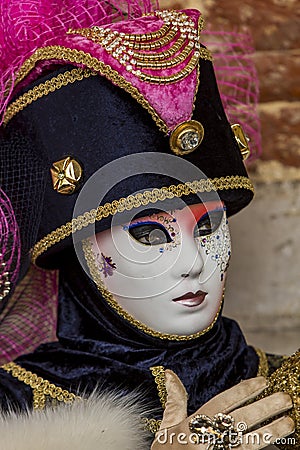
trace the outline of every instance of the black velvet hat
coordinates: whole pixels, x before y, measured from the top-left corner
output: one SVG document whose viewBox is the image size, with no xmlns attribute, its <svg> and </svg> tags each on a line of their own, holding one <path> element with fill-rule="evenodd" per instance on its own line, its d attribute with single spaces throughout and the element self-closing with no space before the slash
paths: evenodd
<svg viewBox="0 0 300 450">
<path fill-rule="evenodd" d="M 220 99 L 209 51 L 200 44 L 200 33 L 203 23 L 200 13 L 194 9 L 180 12 L 158 11 L 136 19 L 88 29 L 72 29 L 66 34 L 64 44 L 38 49 L 24 64 L 19 73 L 20 88 L 6 111 L 1 134 L 3 162 L 1 169 L 1 184 L 11 198 L 21 230 L 21 237 L 25 258 L 30 254 L 33 261 L 42 266 L 58 267 L 61 251 L 72 244 L 72 234 L 80 234 L 81 238 L 90 234 L 89 226 L 94 226 L 97 232 L 109 227 L 112 217 L 117 217 L 126 212 L 139 213 L 139 208 L 167 208 L 170 199 L 181 199 L 187 203 L 199 202 L 198 193 L 204 201 L 218 194 L 226 206 L 228 215 L 234 214 L 248 204 L 253 196 L 253 188 L 242 161 L 248 150 L 246 138 L 238 125 L 231 126 L 228 122 Z M 12 180 L 9 175 L 13 169 L 18 176 Z M 84 190 L 94 174 L 89 191 Z M 29 73 L 34 82 L 25 83 Z"/>
</svg>

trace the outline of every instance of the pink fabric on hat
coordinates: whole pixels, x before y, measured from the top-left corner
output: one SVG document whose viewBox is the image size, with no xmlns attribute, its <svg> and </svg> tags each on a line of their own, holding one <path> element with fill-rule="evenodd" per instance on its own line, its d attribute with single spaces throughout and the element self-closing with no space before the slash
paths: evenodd
<svg viewBox="0 0 300 450">
<path fill-rule="evenodd" d="M 26 59 L 38 48 L 53 44 L 58 36 L 64 36 L 68 28 L 89 27 L 95 25 L 102 25 L 128 17 L 137 17 L 152 10 L 158 4 L 149 0 L 53 0 L 0 0 L 0 113 L 3 113 L 13 94 L 13 86 L 16 73 Z"/>
<path fill-rule="evenodd" d="M 29 0 L 25 2 L 17 0 L 0 0 L 0 113 L 2 117 L 8 103 L 21 87 L 32 81 L 41 74 L 46 66 L 49 70 L 54 62 L 63 64 L 67 61 L 40 61 L 24 82 L 20 83 L 17 90 L 13 90 L 15 76 L 22 63 L 38 48 L 56 44 L 73 48 L 77 38 L 78 47 L 113 66 L 144 95 L 171 130 L 178 122 L 190 119 L 196 81 L 196 73 L 191 74 L 183 80 L 176 83 L 177 95 L 173 95 L 175 85 L 157 86 L 147 86 L 134 77 L 102 50 L 96 49 L 94 44 L 77 36 L 72 36 L 72 43 L 65 33 L 70 28 L 84 28 L 92 26 L 109 24 L 111 28 L 125 29 L 137 32 L 140 21 L 125 21 L 116 24 L 112 23 L 124 19 L 124 8 L 128 9 L 130 18 L 139 17 L 144 12 L 150 12 L 157 4 L 147 0 L 108 1 L 100 0 Z M 257 110 L 258 96 L 258 79 L 251 56 L 253 49 L 248 35 L 240 33 L 232 33 L 208 30 L 203 32 L 203 39 L 214 55 L 215 69 L 223 103 L 230 122 L 240 122 L 250 139 L 251 159 L 257 157 L 261 152 L 260 124 Z M 142 18 L 140 24 L 141 30 L 148 31 L 153 28 L 153 21 L 147 22 L 146 18 Z M 195 20 L 199 15 L 198 11 L 189 10 L 188 14 Z M 163 22 L 158 19 L 157 26 Z"/>
<path fill-rule="evenodd" d="M 63 33 L 63 34 L 51 39 L 51 46 L 59 46 L 84 52 L 102 62 L 118 72 L 123 78 L 129 82 L 139 91 L 155 110 L 171 131 L 180 123 L 190 119 L 192 115 L 194 99 L 198 84 L 198 76 L 196 68 L 185 78 L 175 83 L 161 84 L 158 85 L 142 81 L 138 77 L 131 73 L 101 46 L 88 39 L 81 36 Z M 151 16 L 146 16 L 130 21 L 125 21 L 112 24 L 108 27 L 113 31 L 117 30 L 121 32 L 130 33 L 135 29 L 135 33 L 142 33 L 159 30 L 162 26 L 163 22 L 160 18 Z M 196 10 L 184 10 L 185 14 L 189 16 L 193 21 L 197 30 L 201 13 Z M 186 66 L 186 61 L 173 68 L 164 70 L 158 74 L 168 76 L 176 73 Z M 159 50 L 167 50 L 171 44 L 169 44 Z M 61 64 L 66 64 L 68 61 L 62 59 Z M 40 70 L 38 66 L 33 70 Z"/>
<path fill-rule="evenodd" d="M 100 46 L 95 43 L 91 48 L 90 41 L 81 40 L 81 43 L 86 51 L 114 69 L 135 87 L 139 91 L 155 110 L 165 123 L 170 130 L 180 123 L 190 119 L 193 111 L 193 105 L 198 83 L 196 69 L 188 76 L 181 80 L 170 84 L 153 84 L 141 81 L 138 77 L 127 71 L 126 68 L 117 61 Z M 112 31 L 116 31 L 127 33 L 147 33 L 158 30 L 162 27 L 163 23 L 162 19 L 147 16 L 133 21 L 113 24 L 109 27 Z M 198 29 L 198 21 L 201 15 L 199 11 L 190 9 L 183 12 L 193 19 L 196 28 Z M 179 71 L 186 66 L 186 62 L 184 62 L 174 68 L 163 71 L 163 75 L 168 76 L 173 74 Z M 160 48 L 161 51 L 169 48 L 171 44 Z M 153 71 L 154 76 L 157 71 Z"/>
</svg>

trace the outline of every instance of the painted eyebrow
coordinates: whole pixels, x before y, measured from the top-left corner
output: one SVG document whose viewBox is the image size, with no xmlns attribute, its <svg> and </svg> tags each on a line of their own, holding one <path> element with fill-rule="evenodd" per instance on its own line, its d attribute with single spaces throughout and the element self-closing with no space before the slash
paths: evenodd
<svg viewBox="0 0 300 450">
<path fill-rule="evenodd" d="M 127 227 L 127 228 L 131 228 L 140 225 L 157 225 L 163 227 L 165 226 L 158 221 L 152 221 L 146 220 L 144 221 L 139 221 L 132 223 L 130 223 Z"/>
<path fill-rule="evenodd" d="M 198 219 L 197 223 L 201 220 L 208 216 L 209 216 L 210 213 L 221 211 L 223 212 L 226 211 L 226 207 L 224 206 L 225 207 L 221 207 L 209 210 L 202 214 L 202 216 Z"/>
</svg>

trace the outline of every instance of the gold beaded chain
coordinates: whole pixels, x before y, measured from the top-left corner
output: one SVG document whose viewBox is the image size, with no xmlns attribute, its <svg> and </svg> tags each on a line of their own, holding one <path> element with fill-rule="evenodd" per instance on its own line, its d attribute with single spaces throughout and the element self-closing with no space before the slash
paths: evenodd
<svg viewBox="0 0 300 450">
<path fill-rule="evenodd" d="M 68 34 L 80 35 L 100 45 L 130 72 L 145 82 L 163 84 L 176 82 L 188 76 L 198 65 L 199 58 L 212 59 L 210 52 L 206 48 L 201 48 L 200 39 L 200 33 L 205 22 L 201 16 L 197 26 L 185 13 L 178 11 L 157 11 L 147 15 L 155 16 L 163 20 L 164 24 L 158 31 L 142 34 L 128 34 L 111 30 L 110 28 L 94 26 L 90 28 L 72 29 L 68 29 Z M 170 69 L 183 63 L 186 62 L 183 68 L 176 73 L 171 75 L 154 75 L 141 70 L 142 69 L 154 71 Z M 164 47 L 172 42 L 172 46 L 166 50 L 158 51 L 154 51 Z"/>
<path fill-rule="evenodd" d="M 156 61 L 165 60 L 172 57 L 174 55 L 183 47 L 185 43 L 185 39 L 181 37 L 174 43 L 172 43 L 172 46 L 168 48 L 170 49 L 163 51 L 165 52 L 145 53 L 136 52 L 133 50 L 129 50 L 128 53 L 133 59 L 137 61 L 137 65 L 144 61 Z"/>
<path fill-rule="evenodd" d="M 150 432 L 153 434 L 154 434 L 158 431 L 159 431 L 162 421 L 163 420 L 158 420 L 154 418 L 150 418 L 142 417 L 142 419 L 141 420 L 145 430 Z"/>
</svg>

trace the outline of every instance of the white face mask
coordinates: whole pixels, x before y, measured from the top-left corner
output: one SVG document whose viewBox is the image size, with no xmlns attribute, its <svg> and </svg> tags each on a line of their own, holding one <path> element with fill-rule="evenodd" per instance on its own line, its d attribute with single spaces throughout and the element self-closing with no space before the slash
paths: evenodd
<svg viewBox="0 0 300 450">
<path fill-rule="evenodd" d="M 190 335 L 206 329 L 212 323 L 220 308 L 226 272 L 231 252 L 229 228 L 223 205 L 214 201 L 185 207 L 184 209 L 158 213 L 134 220 L 130 224 L 115 226 L 108 230 L 98 233 L 94 238 L 90 238 L 96 258 L 96 264 L 105 287 L 112 293 L 118 304 L 134 318 L 154 330 L 165 334 Z"/>
</svg>

